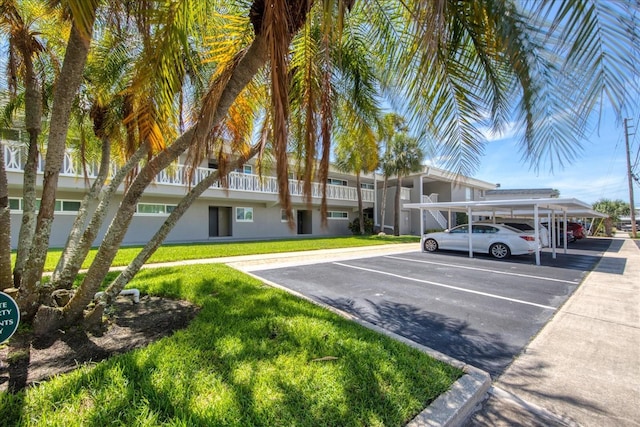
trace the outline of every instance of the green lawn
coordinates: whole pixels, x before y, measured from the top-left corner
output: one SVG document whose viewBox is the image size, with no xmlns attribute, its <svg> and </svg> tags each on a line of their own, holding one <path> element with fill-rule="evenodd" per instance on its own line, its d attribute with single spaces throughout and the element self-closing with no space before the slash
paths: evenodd
<svg viewBox="0 0 640 427">
<path fill-rule="evenodd" d="M 220 257 L 296 251 L 353 247 L 399 243 L 419 242 L 419 236 L 347 236 L 345 237 L 335 237 L 300 239 L 291 239 L 242 242 L 227 242 L 192 244 L 169 244 L 161 246 L 150 259 L 147 263 L 156 263 L 195 259 L 216 258 Z M 141 246 L 128 246 L 120 249 L 112 265 L 117 266 L 127 265 L 140 252 Z M 60 256 L 61 250 L 57 249 L 51 249 L 48 254 L 44 271 L 53 271 Z M 93 249 L 89 254 L 83 267 L 87 268 L 93 260 L 97 250 Z M 15 263 L 15 252 L 12 256 L 12 263 Z"/>
<path fill-rule="evenodd" d="M 190 300 L 202 308 L 189 327 L 149 346 L 61 376 L 17 394 L 0 393 L 0 419 L 3 425 L 39 426 L 158 426 L 402 426 L 461 376 L 461 372 L 414 349 L 373 332 L 311 303 L 270 287 L 227 266 L 213 264 L 142 270 L 130 285 L 145 293 Z"/>
</svg>

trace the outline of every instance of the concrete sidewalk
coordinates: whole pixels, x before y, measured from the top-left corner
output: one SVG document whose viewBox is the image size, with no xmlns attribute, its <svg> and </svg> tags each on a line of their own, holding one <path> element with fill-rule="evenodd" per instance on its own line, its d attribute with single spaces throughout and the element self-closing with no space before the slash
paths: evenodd
<svg viewBox="0 0 640 427">
<path fill-rule="evenodd" d="M 640 426 L 640 247 L 632 240 L 619 235 L 596 267 L 554 317 L 532 341 L 526 349 L 494 383 L 490 397 L 467 425 L 472 426 L 539 426 L 562 425 L 599 426 Z"/>
</svg>

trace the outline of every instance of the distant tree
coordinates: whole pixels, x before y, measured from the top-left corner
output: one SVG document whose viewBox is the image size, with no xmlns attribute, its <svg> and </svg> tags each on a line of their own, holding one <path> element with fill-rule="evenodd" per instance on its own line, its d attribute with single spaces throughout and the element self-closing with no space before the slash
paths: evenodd
<svg viewBox="0 0 640 427">
<path fill-rule="evenodd" d="M 422 168 L 422 163 L 425 154 L 421 145 L 417 139 L 409 136 L 405 131 L 394 135 L 390 149 L 390 157 L 391 168 L 397 178 L 396 190 L 394 208 L 394 235 L 399 237 L 400 231 L 400 206 L 402 183 L 402 179 L 412 173 L 419 172 Z"/>
<path fill-rule="evenodd" d="M 613 236 L 613 224 L 619 222 L 621 216 L 630 215 L 630 208 L 629 204 L 619 199 L 615 200 L 605 199 L 600 199 L 592 205 L 592 208 L 597 211 L 609 215 L 604 221 L 604 231 L 607 236 Z"/>
</svg>

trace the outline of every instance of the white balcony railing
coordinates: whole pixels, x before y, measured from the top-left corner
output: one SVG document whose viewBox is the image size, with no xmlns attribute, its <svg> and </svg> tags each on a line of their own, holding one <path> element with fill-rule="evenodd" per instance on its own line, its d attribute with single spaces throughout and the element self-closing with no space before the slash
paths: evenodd
<svg viewBox="0 0 640 427">
<path fill-rule="evenodd" d="M 277 178 L 272 176 L 263 176 L 234 172 L 230 172 L 227 176 L 229 190 L 237 191 L 278 194 Z M 155 180 L 156 184 L 175 186 L 194 186 L 211 173 L 213 169 L 203 168 L 198 168 L 193 175 L 193 179 L 190 184 L 186 179 L 186 167 L 182 165 L 174 165 L 158 173 Z M 7 171 L 20 172 L 24 171 L 24 163 L 26 159 L 25 145 L 14 145 L 2 143 L 2 148 L 4 152 L 5 167 Z M 357 201 L 356 188 L 338 185 L 327 185 L 326 194 L 328 199 L 334 200 Z M 80 162 L 75 160 L 72 153 L 66 152 L 61 170 L 61 176 L 77 177 L 84 176 L 84 171 Z M 303 183 L 296 180 L 289 180 L 289 191 L 292 196 L 303 196 Z M 369 189 L 362 189 L 362 197 L 364 202 L 374 203 L 374 191 Z M 312 183 L 311 195 L 314 199 L 322 197 L 322 186 L 318 183 Z M 97 176 L 98 164 L 88 164 L 86 168 L 89 179 Z M 42 173 L 44 169 L 44 160 L 41 155 L 38 161 L 38 173 Z M 223 184 L 219 181 L 215 181 L 210 188 L 222 188 Z"/>
</svg>

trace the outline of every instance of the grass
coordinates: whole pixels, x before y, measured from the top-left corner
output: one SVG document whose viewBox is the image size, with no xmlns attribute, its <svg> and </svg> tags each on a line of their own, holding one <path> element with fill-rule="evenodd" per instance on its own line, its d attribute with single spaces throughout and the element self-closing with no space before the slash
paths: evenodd
<svg viewBox="0 0 640 427">
<path fill-rule="evenodd" d="M 4 425 L 41 426 L 115 425 L 120 426 L 291 426 L 401 426 L 410 420 L 435 398 L 448 389 L 462 372 L 405 345 L 371 331 L 309 302 L 264 285 L 259 281 L 222 264 L 142 270 L 130 285 L 145 293 L 189 300 L 199 305 L 201 310 L 189 327 L 146 347 L 58 377 L 15 395 L 0 393 L 0 417 Z"/>
<path fill-rule="evenodd" d="M 221 257 L 297 251 L 307 251 L 311 250 L 353 247 L 399 243 L 419 242 L 419 236 L 346 236 L 344 237 L 328 237 L 301 239 L 291 239 L 260 241 L 172 244 L 163 245 L 153 254 L 148 263 L 157 263 L 195 259 L 216 258 Z M 120 248 L 112 266 L 127 266 L 135 257 L 143 246 L 129 246 Z M 48 252 L 44 271 L 53 271 L 61 254 L 61 249 L 53 249 Z M 95 256 L 97 249 L 91 249 L 82 268 L 88 268 Z M 12 253 L 12 264 L 15 264 L 15 253 Z"/>
</svg>

